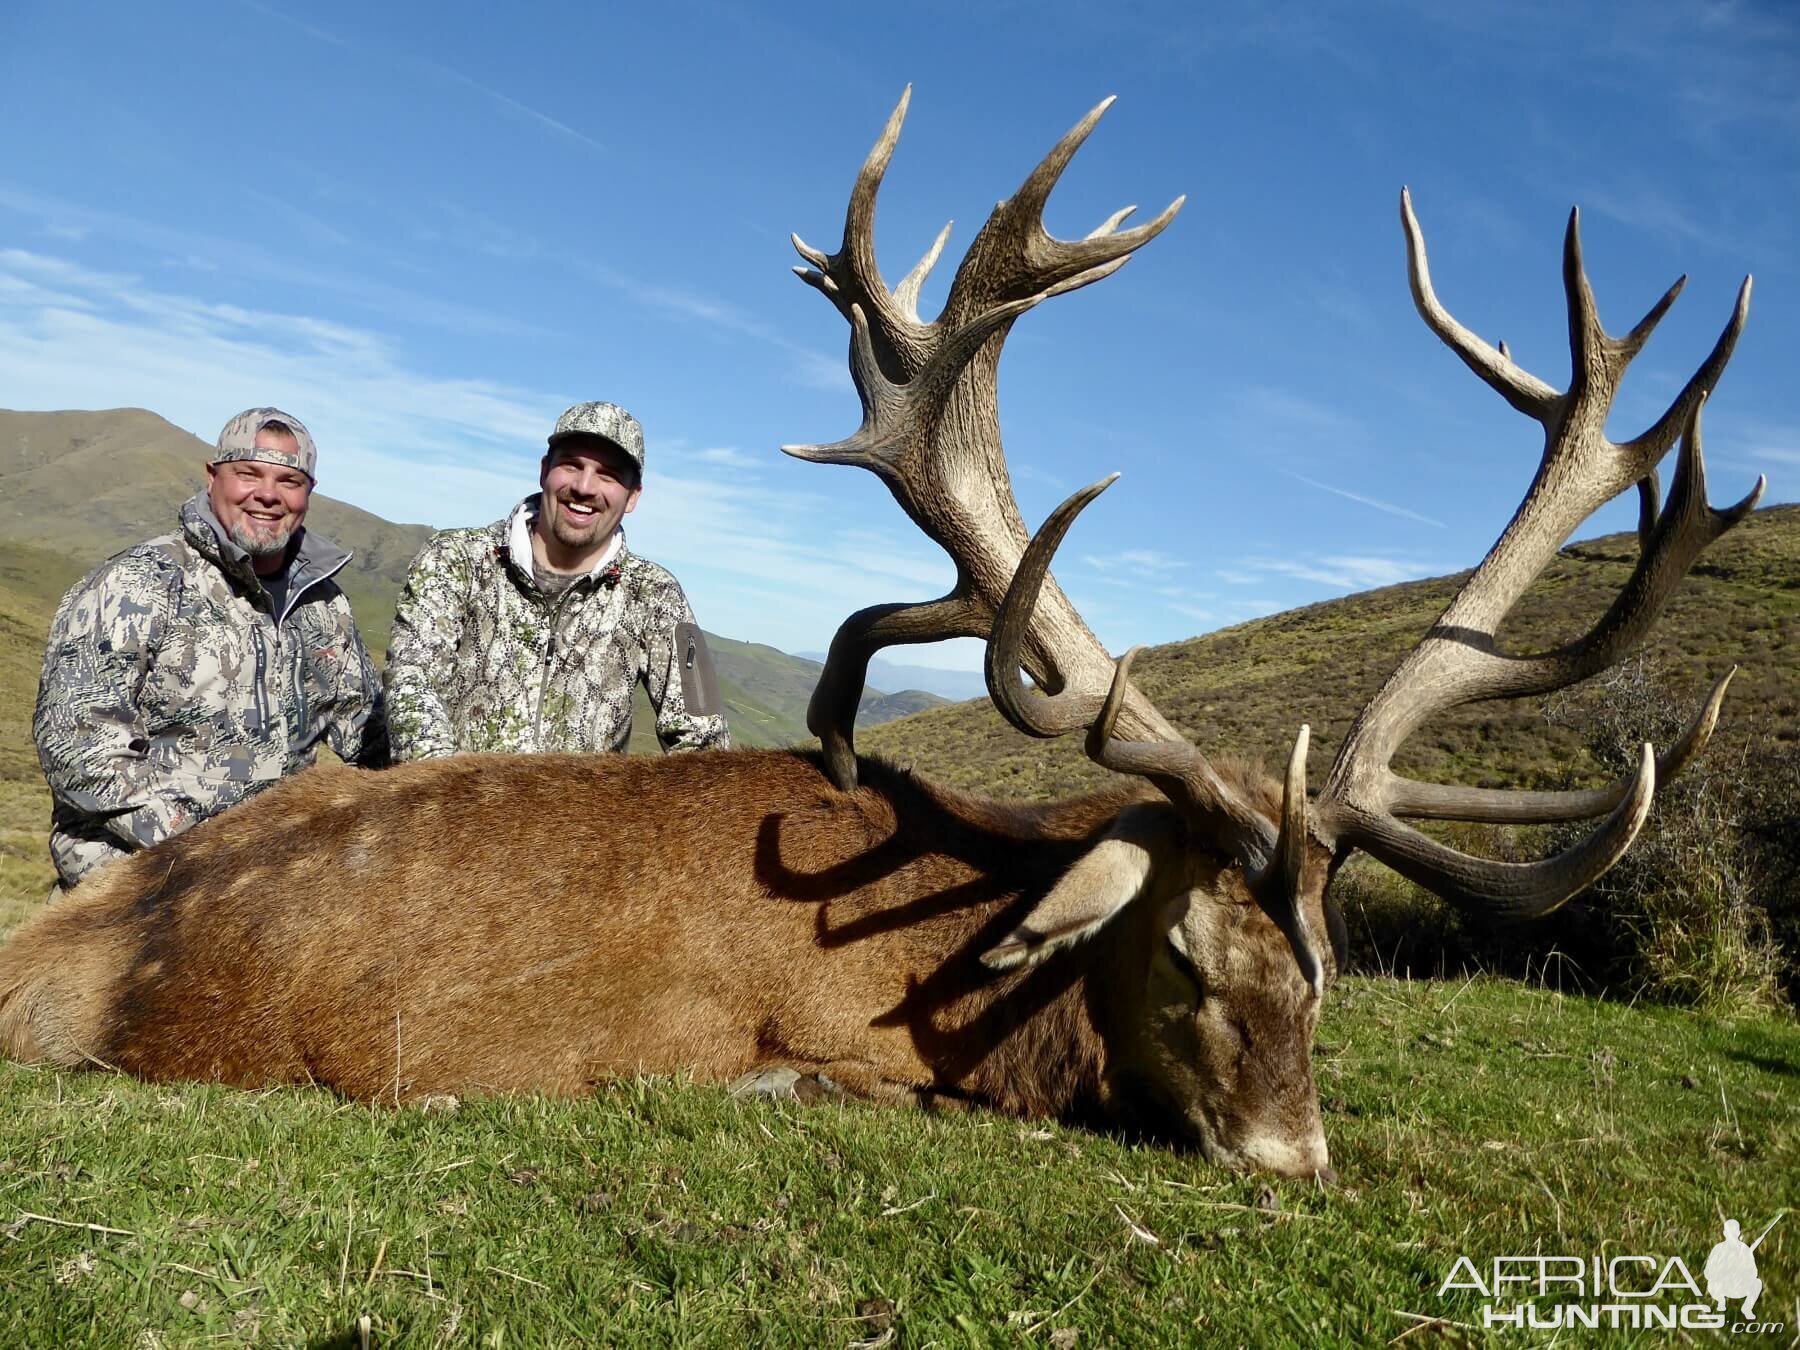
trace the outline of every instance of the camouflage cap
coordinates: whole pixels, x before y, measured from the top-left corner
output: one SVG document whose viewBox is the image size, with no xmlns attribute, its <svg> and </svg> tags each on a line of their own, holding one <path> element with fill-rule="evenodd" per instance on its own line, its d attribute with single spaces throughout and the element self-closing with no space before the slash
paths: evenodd
<svg viewBox="0 0 1800 1350">
<path fill-rule="evenodd" d="M 308 430 L 298 419 L 276 408 L 260 407 L 246 410 L 230 420 L 219 434 L 213 463 L 247 460 L 271 463 L 299 469 L 315 480 L 316 448 Z M 296 444 L 296 452 L 292 454 L 256 445 L 258 430 L 271 421 L 279 422 L 290 428 Z"/>
<path fill-rule="evenodd" d="M 580 436 L 600 437 L 619 447 L 635 463 L 641 475 L 644 469 L 645 455 L 642 428 L 634 417 L 618 405 L 606 402 L 587 402 L 572 406 L 561 414 L 548 440 L 548 446 L 553 449 L 563 440 Z"/>
</svg>

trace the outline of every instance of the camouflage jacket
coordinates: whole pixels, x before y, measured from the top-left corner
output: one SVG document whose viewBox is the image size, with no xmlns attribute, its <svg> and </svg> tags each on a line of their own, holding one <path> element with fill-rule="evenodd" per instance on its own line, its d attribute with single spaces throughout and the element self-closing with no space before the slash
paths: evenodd
<svg viewBox="0 0 1800 1350">
<path fill-rule="evenodd" d="M 34 739 L 53 797 L 51 853 L 65 887 L 98 865 L 179 832 L 312 763 L 323 738 L 342 759 L 367 764 L 385 763 L 387 751 L 379 675 L 357 632 L 348 601 L 332 579 L 351 556 L 321 536 L 302 529 L 290 570 L 285 609 L 277 616 L 246 555 L 225 537 L 203 492 L 181 507 L 179 532 L 129 548 L 98 567 L 64 597 L 52 621 L 35 710 Z"/>
<path fill-rule="evenodd" d="M 666 751 L 728 748 L 729 733 L 704 637 L 674 576 L 626 548 L 622 530 L 594 570 L 552 598 L 533 579 L 530 533 L 539 500 L 535 494 L 493 525 L 445 531 L 435 536 L 414 560 L 396 610 L 387 673 L 387 706 L 396 761 L 469 751 L 623 751 L 630 736 L 635 685 L 643 682 L 656 715 L 656 736 Z"/>
</svg>

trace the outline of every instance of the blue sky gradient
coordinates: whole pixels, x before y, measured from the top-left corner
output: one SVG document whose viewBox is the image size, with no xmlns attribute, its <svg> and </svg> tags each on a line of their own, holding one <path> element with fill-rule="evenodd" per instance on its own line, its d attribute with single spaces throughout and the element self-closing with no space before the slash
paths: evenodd
<svg viewBox="0 0 1800 1350">
<path fill-rule="evenodd" d="M 585 397 L 623 402 L 645 423 L 651 465 L 632 545 L 675 570 L 710 630 L 794 650 L 820 649 L 852 608 L 939 593 L 952 571 L 868 473 L 789 461 L 775 447 L 848 436 L 859 419 L 840 318 L 792 275 L 788 232 L 835 249 L 853 174 L 908 82 L 913 106 L 881 199 L 877 245 L 890 281 L 907 271 L 947 219 L 957 224 L 922 308 L 933 313 L 967 241 L 1063 131 L 1108 93 L 1120 96 L 1050 202 L 1051 230 L 1080 236 L 1128 202 L 1148 213 L 1187 193 L 1179 218 L 1113 279 L 1040 306 L 1014 328 L 1001 369 L 1002 422 L 1021 506 L 1033 527 L 1068 490 L 1118 469 L 1124 479 L 1082 517 L 1057 574 L 1108 647 L 1168 641 L 1337 594 L 1472 565 L 1504 524 L 1532 475 L 1542 438 L 1429 335 L 1408 297 L 1397 197 L 1410 184 L 1441 296 L 1459 318 L 1559 388 L 1569 367 L 1558 258 L 1567 209 L 1581 205 L 1588 265 L 1609 328 L 1621 333 L 1684 271 L 1689 287 L 1627 379 L 1611 428 L 1622 437 L 1652 422 L 1709 349 L 1747 272 L 1757 277 L 1748 331 L 1706 415 L 1714 495 L 1733 501 L 1765 472 L 1772 501 L 1795 501 L 1800 483 L 1800 11 L 1785 3 L 1367 3 L 1307 7 L 1041 4 L 867 6 L 350 4 L 213 0 L 175 6 L 15 1 L 0 11 L 0 407 L 149 407 L 207 439 L 239 408 L 273 402 L 308 420 L 321 447 L 320 488 L 393 519 L 444 526 L 492 520 L 532 487 L 543 438 L 561 407 Z M 973 643 L 895 656 L 973 668 Z M 1582 532 L 1629 528 L 1635 508 L 1618 502 Z"/>
</svg>

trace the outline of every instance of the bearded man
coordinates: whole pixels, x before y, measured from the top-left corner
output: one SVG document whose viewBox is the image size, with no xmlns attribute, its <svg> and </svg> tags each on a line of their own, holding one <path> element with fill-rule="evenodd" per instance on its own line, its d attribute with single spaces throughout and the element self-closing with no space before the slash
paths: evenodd
<svg viewBox="0 0 1800 1350">
<path fill-rule="evenodd" d="M 386 763 L 387 747 L 379 674 L 356 629 L 348 601 L 332 579 L 352 556 L 303 526 L 314 482 L 317 449 L 306 427 L 290 414 L 267 407 L 244 411 L 225 425 L 207 469 L 208 486 L 179 508 L 179 531 L 134 546 L 103 563 L 65 595 L 52 622 L 34 716 L 34 739 L 53 797 L 50 850 L 64 890 L 101 865 L 186 829 L 312 763 L 322 739 L 345 761 L 371 766 Z"/>
<path fill-rule="evenodd" d="M 395 760 L 421 759 L 467 751 L 624 751 L 630 738 L 635 686 L 643 684 L 655 713 L 657 739 L 668 753 L 729 747 L 729 734 L 707 644 L 680 585 L 668 571 L 628 549 L 620 522 L 640 501 L 645 453 L 641 426 L 627 411 L 609 402 L 588 402 L 569 408 L 559 417 L 540 462 L 539 489 L 493 525 L 445 531 L 432 538 L 413 563 L 395 615 L 387 676 L 388 712 Z"/>
</svg>

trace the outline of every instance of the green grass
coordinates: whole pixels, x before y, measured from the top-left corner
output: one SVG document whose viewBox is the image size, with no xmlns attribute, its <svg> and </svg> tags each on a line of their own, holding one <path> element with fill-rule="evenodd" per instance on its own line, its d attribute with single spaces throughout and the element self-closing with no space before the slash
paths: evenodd
<svg viewBox="0 0 1800 1350">
<path fill-rule="evenodd" d="M 376 1345 L 739 1344 L 843 1345 L 879 1336 L 891 1317 L 899 1345 L 1039 1344 L 1072 1330 L 1079 1345 L 1225 1343 L 1303 1346 L 1384 1342 L 1418 1325 L 1401 1314 L 1479 1321 L 1476 1301 L 1436 1295 L 1456 1255 L 1648 1252 L 1681 1257 L 1696 1273 L 1724 1215 L 1753 1231 L 1800 1200 L 1800 1037 L 1789 1022 L 1727 1022 L 1569 997 L 1508 982 L 1414 983 L 1351 979 L 1331 997 L 1315 1060 L 1341 1185 L 1333 1189 L 1226 1176 L 1196 1158 L 1059 1125 L 849 1105 L 740 1105 L 719 1089 L 659 1079 L 616 1082 L 588 1100 L 469 1099 L 451 1113 L 367 1107 L 310 1088 L 250 1093 L 0 1066 L 0 1332 L 9 1344 L 329 1343 L 368 1314 Z M 1758 1252 L 1770 1318 L 1800 1316 L 1800 1213 L 1778 1224 Z"/>
</svg>

